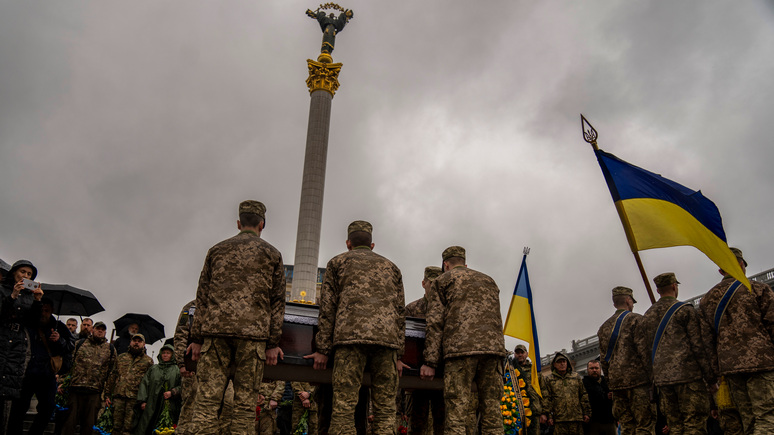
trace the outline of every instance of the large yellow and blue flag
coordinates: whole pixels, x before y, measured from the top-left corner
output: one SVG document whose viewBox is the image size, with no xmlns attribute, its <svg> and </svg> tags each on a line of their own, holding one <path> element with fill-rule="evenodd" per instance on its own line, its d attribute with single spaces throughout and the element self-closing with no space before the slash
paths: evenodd
<svg viewBox="0 0 774 435">
<path fill-rule="evenodd" d="M 532 370 L 531 383 L 535 391 L 542 396 L 539 385 L 538 373 L 541 365 L 537 331 L 532 300 L 532 293 L 526 263 L 528 248 L 525 248 L 523 260 L 519 272 L 511 303 L 505 323 L 504 330 L 504 334 L 524 341 L 529 344 L 528 351 L 528 355 L 532 362 Z"/>
<path fill-rule="evenodd" d="M 714 203 L 702 195 L 700 191 L 694 191 L 675 182 L 624 161 L 613 155 L 600 150 L 595 150 L 598 161 L 623 224 L 632 252 L 656 248 L 680 246 L 692 246 L 698 249 L 723 270 L 750 288 L 749 283 L 735 256 L 728 246 L 719 211 Z"/>
</svg>

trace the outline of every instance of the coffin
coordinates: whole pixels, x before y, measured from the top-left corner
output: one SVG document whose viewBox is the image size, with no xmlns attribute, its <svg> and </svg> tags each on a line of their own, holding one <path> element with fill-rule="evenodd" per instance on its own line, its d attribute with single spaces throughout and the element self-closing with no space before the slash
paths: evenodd
<svg viewBox="0 0 774 435">
<path fill-rule="evenodd" d="M 326 370 L 314 370 L 312 361 L 302 357 L 313 353 L 314 336 L 317 332 L 318 306 L 287 302 L 286 306 L 280 347 L 284 353 L 284 359 L 275 366 L 264 366 L 264 379 L 318 383 L 331 383 L 333 360 L 335 354 L 329 359 Z M 438 368 L 435 378 L 431 381 L 424 381 L 419 379 L 419 369 L 423 363 L 423 357 L 425 330 L 425 320 L 410 317 L 406 318 L 406 333 L 405 350 L 402 361 L 412 369 L 404 369 L 403 375 L 400 379 L 400 388 L 409 389 L 443 389 L 442 370 Z M 364 385 L 371 385 L 370 374 L 366 373 L 363 380 Z"/>
</svg>

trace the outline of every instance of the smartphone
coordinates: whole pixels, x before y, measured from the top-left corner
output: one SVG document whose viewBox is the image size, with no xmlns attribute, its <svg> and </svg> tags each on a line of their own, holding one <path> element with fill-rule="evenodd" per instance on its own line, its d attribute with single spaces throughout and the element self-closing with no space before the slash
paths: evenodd
<svg viewBox="0 0 774 435">
<path fill-rule="evenodd" d="M 40 284 L 41 283 L 26 279 L 23 279 L 24 288 L 33 291 L 39 288 L 40 288 Z"/>
</svg>

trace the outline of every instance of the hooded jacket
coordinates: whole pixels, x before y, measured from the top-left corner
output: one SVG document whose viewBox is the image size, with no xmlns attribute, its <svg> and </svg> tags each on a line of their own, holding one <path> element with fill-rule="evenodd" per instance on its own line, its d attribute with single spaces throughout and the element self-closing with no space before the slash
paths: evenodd
<svg viewBox="0 0 774 435">
<path fill-rule="evenodd" d="M 0 380 L 0 398 L 10 399 L 19 398 L 26 369 L 30 356 L 29 340 L 23 324 L 25 318 L 33 307 L 39 306 L 40 302 L 34 300 L 32 293 L 28 291 L 21 292 L 15 299 L 11 297 L 14 285 L 13 272 L 23 266 L 31 267 L 36 275 L 36 270 L 30 261 L 21 260 L 16 262 L 6 275 L 0 286 Z"/>
<path fill-rule="evenodd" d="M 544 394 L 543 411 L 549 413 L 551 418 L 556 422 L 582 422 L 584 416 L 591 416 L 591 409 L 587 393 L 580 377 L 574 370 L 569 359 L 565 354 L 558 352 L 552 360 L 552 372 L 546 379 L 545 386 L 547 390 Z M 567 359 L 567 370 L 563 375 L 558 373 L 554 366 L 555 361 L 561 357 Z"/>
<path fill-rule="evenodd" d="M 147 371 L 140 384 L 137 396 L 138 403 L 146 403 L 146 407 L 139 417 L 134 435 L 144 435 L 152 433 L 156 427 L 156 423 L 164 405 L 165 400 L 169 400 L 171 417 L 176 424 L 180 413 L 180 401 L 181 375 L 174 356 L 174 347 L 168 344 L 163 346 L 159 352 L 158 364 L 154 365 Z M 172 352 L 172 358 L 167 362 L 162 361 L 161 354 L 164 349 Z M 163 399 L 163 393 L 167 391 L 171 391 L 173 396 L 169 399 Z"/>
</svg>

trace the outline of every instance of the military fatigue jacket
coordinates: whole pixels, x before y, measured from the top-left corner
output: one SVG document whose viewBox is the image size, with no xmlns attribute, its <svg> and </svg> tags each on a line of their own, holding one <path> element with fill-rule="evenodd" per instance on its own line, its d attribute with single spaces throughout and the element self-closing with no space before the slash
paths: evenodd
<svg viewBox="0 0 774 435">
<path fill-rule="evenodd" d="M 739 287 L 727 306 L 719 325 L 719 330 L 715 332 L 714 323 L 715 311 L 725 291 L 735 282 L 734 278 L 726 277 L 706 294 L 700 301 L 700 311 L 713 333 L 705 335 L 714 363 L 719 365 L 719 374 L 723 375 L 774 370 L 774 294 L 769 286 L 761 282 L 751 281 L 752 293 L 743 285 Z"/>
<path fill-rule="evenodd" d="M 507 353 L 504 343 L 502 319 L 500 309 L 499 290 L 494 280 L 485 274 L 460 265 L 442 274 L 433 281 L 428 305 L 426 334 L 424 356 L 425 364 L 435 368 L 442 358 L 489 354 L 504 357 Z"/>
<path fill-rule="evenodd" d="M 193 300 L 184 305 L 180 313 L 174 335 L 174 355 L 178 366 L 181 370 L 185 368 L 185 363 L 184 359 L 189 342 L 189 338 L 191 327 L 195 313 L 195 300 Z"/>
<path fill-rule="evenodd" d="M 427 299 L 424 295 L 423 297 L 408 304 L 405 308 L 407 317 L 412 317 L 424 319 L 426 318 L 426 315 L 428 303 Z"/>
<path fill-rule="evenodd" d="M 574 371 L 568 359 L 567 370 L 564 375 L 560 375 L 553 367 L 552 361 L 552 373 L 546 377 L 544 386 L 546 390 L 543 396 L 543 413 L 550 413 L 550 417 L 559 422 L 579 422 L 583 421 L 583 416 L 591 416 L 591 408 L 587 393 L 581 377 Z M 558 352 L 554 359 L 559 356 L 566 356 Z"/>
<path fill-rule="evenodd" d="M 231 238 L 217 244 L 209 250 L 200 277 L 195 304 L 196 308 L 191 334 L 191 341 L 201 343 L 205 336 L 216 337 L 226 337 L 260 341 L 266 341 L 266 349 L 278 347 L 280 339 L 285 307 L 285 281 L 282 258 L 280 252 L 252 231 L 244 231 Z"/>
<path fill-rule="evenodd" d="M 647 368 L 656 386 L 665 386 L 690 382 L 703 379 L 709 383 L 714 383 L 716 377 L 710 365 L 709 356 L 702 337 L 707 328 L 702 328 L 699 313 L 689 304 L 678 309 L 671 317 L 664 330 L 655 357 L 655 361 L 650 361 L 656 332 L 665 314 L 678 300 L 673 297 L 662 297 L 647 310 L 640 324 L 640 332 L 637 338 L 642 360 L 647 363 Z"/>
<path fill-rule="evenodd" d="M 607 353 L 610 340 L 617 319 L 624 310 L 620 308 L 607 320 L 600 326 L 597 334 L 599 341 L 601 366 L 607 376 L 609 389 L 613 391 L 632 388 L 650 383 L 650 377 L 645 363 L 641 358 L 642 352 L 638 349 L 636 340 L 637 328 L 642 319 L 642 315 L 635 313 L 628 314 L 622 322 L 615 347 L 609 361 L 605 363 L 604 359 Z"/>
<path fill-rule="evenodd" d="M 279 404 L 282 400 L 282 396 L 284 392 L 285 388 L 285 381 L 273 381 L 271 382 L 262 382 L 258 388 L 259 394 L 265 397 L 265 402 L 262 406 L 263 409 L 269 406 L 268 401 L 273 400 Z"/>
<path fill-rule="evenodd" d="M 99 340 L 92 336 L 79 342 L 76 346 L 73 358 L 73 367 L 71 371 L 71 387 L 77 389 L 83 389 L 98 392 L 102 392 L 105 388 L 109 376 L 114 369 L 116 361 L 116 352 L 112 344 L 103 339 Z"/>
<path fill-rule="evenodd" d="M 152 358 L 144 353 L 134 357 L 130 352 L 126 352 L 117 356 L 115 367 L 111 374 L 107 384 L 106 392 L 113 397 L 136 398 L 139 387 L 143 377 L 150 367 L 154 364 Z"/>
<path fill-rule="evenodd" d="M 398 267 L 389 260 L 375 253 L 366 247 L 357 247 L 331 259 L 327 265 L 324 282 L 321 291 L 318 324 L 319 330 L 315 338 L 317 352 L 328 355 L 335 346 L 350 344 L 372 344 L 397 349 L 399 357 L 403 355 L 405 340 L 405 302 L 402 275 Z"/>
</svg>

